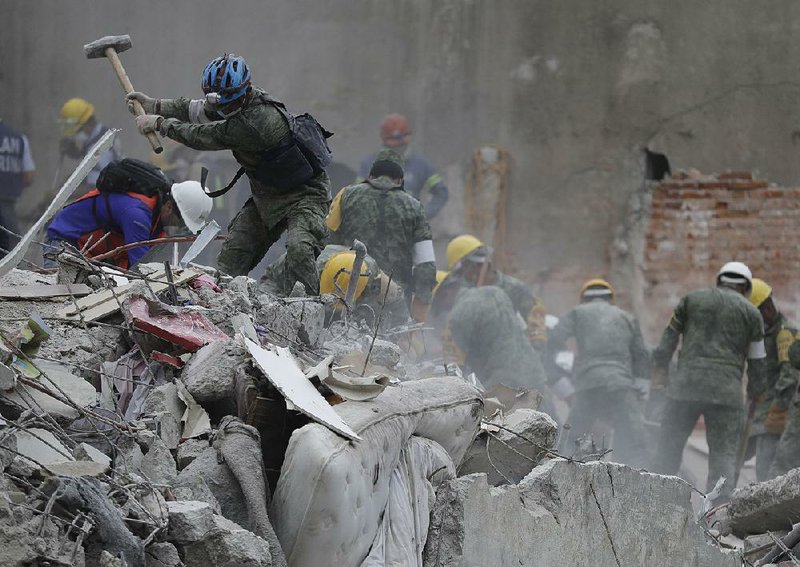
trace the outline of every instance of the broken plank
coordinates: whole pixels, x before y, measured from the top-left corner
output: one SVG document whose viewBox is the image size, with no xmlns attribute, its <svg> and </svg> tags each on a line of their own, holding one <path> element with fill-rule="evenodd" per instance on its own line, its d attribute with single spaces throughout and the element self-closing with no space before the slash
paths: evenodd
<svg viewBox="0 0 800 567">
<path fill-rule="evenodd" d="M 118 310 L 122 302 L 127 296 L 132 284 L 122 286 L 100 291 L 80 299 L 74 304 L 68 305 L 57 312 L 56 317 L 73 320 L 82 319 L 86 321 L 95 321 L 112 314 Z M 153 292 L 157 294 L 166 289 L 169 285 L 163 272 L 159 272 L 148 277 L 149 285 Z M 175 285 L 188 282 L 198 276 L 200 272 L 187 269 L 175 275 L 174 280 Z"/>
<path fill-rule="evenodd" d="M 87 284 L 33 284 L 35 285 L 15 286 L 0 286 L 0 299 L 12 300 L 17 299 L 42 299 L 67 296 L 85 296 L 93 293 L 94 290 Z"/>
</svg>

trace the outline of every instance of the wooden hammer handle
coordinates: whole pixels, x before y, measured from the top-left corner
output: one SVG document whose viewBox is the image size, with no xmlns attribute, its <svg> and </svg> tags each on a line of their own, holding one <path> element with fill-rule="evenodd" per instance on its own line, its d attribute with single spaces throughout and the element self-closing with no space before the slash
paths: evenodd
<svg viewBox="0 0 800 567">
<path fill-rule="evenodd" d="M 133 86 L 114 48 L 110 47 L 105 50 L 105 54 L 112 66 L 126 94 L 127 95 L 134 91 Z M 163 147 L 158 136 L 153 132 L 145 134 L 155 153 L 159 153 L 163 152 Z M 145 112 L 139 101 L 135 100 L 133 102 L 134 111 L 137 116 L 144 115 Z"/>
</svg>

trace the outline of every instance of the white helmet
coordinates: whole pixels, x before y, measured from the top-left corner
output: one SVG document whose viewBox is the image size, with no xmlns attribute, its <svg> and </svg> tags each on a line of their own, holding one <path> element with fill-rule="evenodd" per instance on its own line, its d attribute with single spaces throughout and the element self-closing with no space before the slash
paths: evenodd
<svg viewBox="0 0 800 567">
<path fill-rule="evenodd" d="M 752 275 L 751 271 L 743 262 L 733 261 L 725 264 L 719 271 L 717 275 L 717 283 L 720 283 L 724 276 L 728 276 L 733 280 L 737 280 L 745 279 L 747 284 L 748 289 L 752 288 Z M 735 281 L 731 281 L 728 283 L 736 283 Z"/>
<path fill-rule="evenodd" d="M 180 212 L 182 218 L 188 229 L 195 234 L 199 232 L 209 220 L 213 205 L 213 199 L 206 194 L 199 182 L 191 180 L 173 184 L 171 190 L 171 194 Z"/>
</svg>

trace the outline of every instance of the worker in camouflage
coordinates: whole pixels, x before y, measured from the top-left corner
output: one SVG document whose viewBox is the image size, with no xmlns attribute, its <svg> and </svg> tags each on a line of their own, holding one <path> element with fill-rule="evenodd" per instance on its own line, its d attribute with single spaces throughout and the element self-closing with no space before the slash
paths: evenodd
<svg viewBox="0 0 800 567">
<path fill-rule="evenodd" d="M 317 294 L 319 281 L 315 260 L 327 235 L 324 221 L 329 205 L 329 180 L 325 171 L 314 171 L 309 178 L 290 187 L 279 187 L 278 181 L 267 183 L 261 171 L 270 170 L 270 178 L 291 178 L 291 171 L 276 173 L 280 158 L 294 142 L 283 104 L 271 97 L 264 91 L 251 85 L 249 69 L 242 58 L 227 54 L 210 62 L 204 71 L 203 86 L 206 98 L 197 100 L 179 99 L 154 99 L 138 92 L 129 94 L 129 99 L 139 100 L 147 114 L 136 118 L 139 129 L 144 133 L 156 131 L 191 148 L 199 150 L 230 150 L 249 178 L 252 196 L 228 226 L 228 234 L 218 257 L 219 270 L 234 276 L 247 274 L 255 267 L 273 244 L 286 232 L 286 259 L 284 277 L 289 288 L 298 280 L 304 285 L 308 293 Z"/>
<path fill-rule="evenodd" d="M 749 437 L 755 443 L 756 455 L 756 475 L 759 482 L 771 478 L 770 469 L 775 457 L 777 446 L 786 425 L 788 409 L 798 382 L 798 373 L 789 362 L 789 348 L 793 342 L 797 330 L 776 307 L 773 300 L 771 287 L 761 279 L 754 278 L 750 301 L 760 312 L 764 321 L 766 358 L 765 369 L 765 379 L 766 391 L 751 401 L 752 413 Z"/>
<path fill-rule="evenodd" d="M 723 476 L 726 480 L 720 496 L 726 500 L 732 491 L 736 476 L 737 454 L 740 445 L 745 416 L 742 394 L 742 377 L 746 361 L 748 374 L 748 395 L 753 398 L 764 391 L 764 368 L 765 356 L 763 322 L 759 311 L 747 300 L 752 286 L 752 277 L 748 267 L 739 262 L 729 262 L 717 273 L 717 287 L 693 291 L 681 299 L 652 357 L 651 392 L 665 388 L 667 400 L 662 417 L 660 434 L 653 468 L 657 473 L 677 474 L 685 444 L 700 416 L 704 416 L 709 452 L 709 469 L 707 485 L 709 492 Z M 682 339 L 675 376 L 669 377 L 668 370 L 674 351 Z"/>
<path fill-rule="evenodd" d="M 357 320 L 372 326 L 382 311 L 381 328 L 388 329 L 407 324 L 410 317 L 402 288 L 395 281 L 389 281 L 389 276 L 379 268 L 376 261 L 369 255 L 365 256 L 361 272 L 365 282 L 362 288 L 356 290 L 356 302 L 352 315 Z M 320 293 L 331 293 L 343 300 L 351 277 L 349 272 L 337 269 L 329 277 L 326 267 L 332 267 L 334 257 L 342 258 L 344 252 L 353 255 L 348 247 L 339 245 L 327 245 L 316 259 L 317 269 L 320 274 Z M 286 255 L 282 254 L 272 265 L 268 266 L 259 283 L 260 289 L 279 296 L 288 296 L 292 290 L 286 288 L 282 276 Z M 335 305 L 331 305 L 326 314 L 326 320 L 330 321 L 336 313 L 341 311 L 343 301 Z M 348 264 L 352 267 L 352 258 Z"/>
<path fill-rule="evenodd" d="M 500 384 L 516 389 L 536 389 L 544 393 L 545 376 L 539 356 L 528 341 L 516 312 L 507 294 L 497 286 L 470 287 L 462 286 L 455 294 L 455 301 L 449 316 L 445 333 L 458 349 L 457 362 L 475 374 L 485 388 Z"/>
<path fill-rule="evenodd" d="M 567 422 L 571 424 L 571 435 L 575 439 L 590 432 L 597 419 L 607 421 L 614 429 L 614 459 L 629 464 L 643 467 L 646 463 L 646 452 L 644 419 L 635 379 L 649 377 L 649 353 L 644 343 L 638 322 L 634 316 L 613 305 L 614 290 L 606 280 L 596 279 L 586 282 L 581 290 L 580 297 L 582 303 L 567 313 L 550 333 L 548 348 L 548 361 L 554 361 L 559 351 L 564 350 L 569 339 L 575 338 L 577 349 L 572 378 L 576 390 L 575 397 Z M 561 376 L 552 376 L 553 381 Z"/>
<path fill-rule="evenodd" d="M 769 471 L 770 478 L 782 475 L 792 469 L 800 467 L 800 384 L 795 375 L 795 380 L 792 385 L 790 375 L 782 375 L 776 388 L 776 393 L 773 405 L 778 410 L 787 408 L 786 424 L 777 445 L 774 458 Z M 791 366 L 796 370 L 800 370 L 800 335 L 795 334 L 788 349 L 788 355 Z"/>
<path fill-rule="evenodd" d="M 436 269 L 431 230 L 421 203 L 403 190 L 403 175 L 402 160 L 394 151 L 386 149 L 379 153 L 365 182 L 346 187 L 339 192 L 333 202 L 326 220 L 327 227 L 332 231 L 331 242 L 342 245 L 348 245 L 357 239 L 364 243 L 382 270 L 388 274 L 403 287 L 414 319 L 423 322 L 431 305 Z"/>
<path fill-rule="evenodd" d="M 452 238 L 447 248 L 448 268 L 452 277 L 459 277 L 466 286 L 496 285 L 506 292 L 526 328 L 527 335 L 532 345 L 538 352 L 543 353 L 546 347 L 547 340 L 546 313 L 544 305 L 539 298 L 535 296 L 525 283 L 496 269 L 491 261 L 492 249 L 473 235 L 465 234 Z"/>
</svg>

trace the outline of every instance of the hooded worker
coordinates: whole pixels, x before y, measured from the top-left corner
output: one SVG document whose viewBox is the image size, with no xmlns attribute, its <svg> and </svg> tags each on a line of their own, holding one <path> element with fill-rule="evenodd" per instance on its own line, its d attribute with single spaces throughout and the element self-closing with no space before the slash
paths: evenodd
<svg viewBox="0 0 800 567">
<path fill-rule="evenodd" d="M 356 239 L 364 243 L 380 268 L 403 287 L 413 318 L 418 321 L 425 321 L 431 303 L 436 271 L 431 229 L 421 203 L 403 190 L 403 161 L 395 152 L 387 149 L 380 152 L 373 163 L 367 181 L 343 188 L 333 201 L 325 223 L 332 232 L 331 242 L 347 246 Z"/>
<path fill-rule="evenodd" d="M 60 144 L 61 154 L 76 160 L 82 160 L 89 150 L 109 129 L 96 118 L 94 105 L 82 98 L 72 98 L 64 103 L 60 112 L 60 121 L 62 129 L 62 138 Z M 86 177 L 83 185 L 88 188 L 95 187 L 101 171 L 114 160 L 120 160 L 122 156 L 117 138 L 110 149 L 101 154 L 97 163 Z"/>
<path fill-rule="evenodd" d="M 505 291 L 524 324 L 528 338 L 537 351 L 543 352 L 547 343 L 546 310 L 540 299 L 536 297 L 525 283 L 496 269 L 491 260 L 493 249 L 474 236 L 469 234 L 463 234 L 452 239 L 447 246 L 448 269 L 453 277 L 459 277 L 467 286 L 496 285 Z"/>
<path fill-rule="evenodd" d="M 660 434 L 653 467 L 656 472 L 674 475 L 678 471 L 686 442 L 700 416 L 704 417 L 709 450 L 709 467 L 707 487 L 709 493 L 721 477 L 727 479 L 720 496 L 726 500 L 734 488 L 737 475 L 737 461 L 745 417 L 742 389 L 742 377 L 746 366 L 748 377 L 747 393 L 752 398 L 765 391 L 764 372 L 766 353 L 764 343 L 764 325 L 761 314 L 748 300 L 752 287 L 751 270 L 742 262 L 728 262 L 717 273 L 716 287 L 692 291 L 679 301 L 652 357 L 651 389 L 666 389 L 667 401 L 663 411 Z M 675 374 L 671 377 L 668 372 L 670 362 L 679 342 L 681 346 Z"/>
<path fill-rule="evenodd" d="M 125 245 L 149 240 L 164 236 L 164 227 L 185 225 L 194 234 L 201 230 L 210 216 L 212 201 L 197 181 L 186 181 L 174 184 L 160 169 L 143 161 L 127 158 L 111 163 L 102 170 L 95 188 L 63 208 L 57 213 L 47 229 L 47 248 L 45 254 L 45 267 L 57 267 L 52 255 L 61 249 L 60 243 L 65 242 L 83 251 L 89 257 L 99 256 Z M 136 264 L 149 249 L 145 244 L 112 256 L 105 261 L 127 269 Z"/>
<path fill-rule="evenodd" d="M 614 428 L 614 455 L 620 462 L 642 466 L 646 463 L 646 450 L 644 420 L 635 381 L 649 377 L 649 355 L 636 318 L 613 304 L 615 292 L 610 283 L 603 279 L 592 279 L 583 284 L 579 295 L 581 303 L 564 315 L 550 333 L 548 345 L 548 359 L 554 366 L 556 355 L 565 348 L 569 338 L 575 338 L 576 350 L 572 381 L 576 389 L 575 400 L 567 420 L 571 424 L 573 440 L 588 433 L 596 421 L 603 420 Z M 561 377 L 560 373 L 550 377 L 554 381 Z"/>
</svg>

